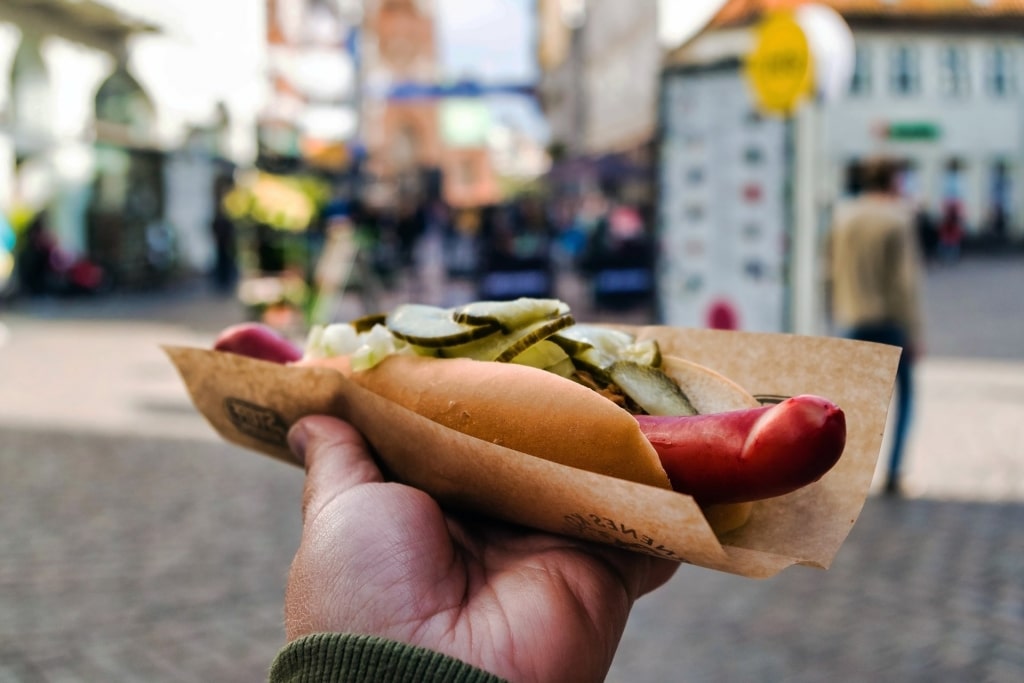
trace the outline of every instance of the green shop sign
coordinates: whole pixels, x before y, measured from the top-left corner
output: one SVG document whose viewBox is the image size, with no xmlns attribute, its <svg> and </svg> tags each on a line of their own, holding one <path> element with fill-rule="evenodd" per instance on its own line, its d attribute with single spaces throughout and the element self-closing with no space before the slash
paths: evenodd
<svg viewBox="0 0 1024 683">
<path fill-rule="evenodd" d="M 941 133 L 939 128 L 936 124 L 928 122 L 895 122 L 886 124 L 886 137 L 891 140 L 914 141 L 920 141 L 935 140 L 939 138 Z"/>
</svg>

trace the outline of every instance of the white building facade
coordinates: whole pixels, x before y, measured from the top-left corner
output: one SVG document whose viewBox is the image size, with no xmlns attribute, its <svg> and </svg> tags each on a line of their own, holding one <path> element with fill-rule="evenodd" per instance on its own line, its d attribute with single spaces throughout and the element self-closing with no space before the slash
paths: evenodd
<svg viewBox="0 0 1024 683">
<path fill-rule="evenodd" d="M 833 174 L 830 184 L 839 193 L 849 190 L 848 171 L 859 159 L 882 153 L 902 160 L 906 165 L 903 193 L 937 218 L 949 201 L 961 202 L 967 235 L 1024 239 L 1024 91 L 1024 24 L 1015 31 L 985 27 L 947 27 L 857 28 L 855 23 L 856 69 L 848 96 L 825 108 L 824 148 Z"/>
<path fill-rule="evenodd" d="M 856 167 L 866 159 L 883 155 L 903 162 L 902 191 L 937 223 L 951 203 L 961 208 L 967 240 L 1024 242 L 1024 8 L 1005 2 L 973 2 L 966 0 L 903 8 L 900 3 L 879 1 L 874 3 L 820 2 L 839 10 L 853 34 L 856 56 L 854 75 L 847 93 L 830 102 L 807 105 L 817 107 L 818 168 L 822 171 L 815 192 L 823 214 L 838 199 L 857 190 Z M 667 64 L 702 66 L 744 59 L 754 46 L 754 29 L 766 10 L 756 2 L 729 2 L 704 31 L 670 54 Z"/>
<path fill-rule="evenodd" d="M 1000 249 L 1024 245 L 1024 8 L 1010 2 L 957 0 L 930 5 L 864 0 L 820 0 L 840 12 L 853 37 L 854 67 L 848 85 L 829 96 L 809 97 L 789 117 L 759 111 L 744 67 L 757 42 L 757 27 L 768 10 L 796 9 L 800 0 L 735 0 L 727 2 L 704 30 L 668 55 L 663 66 L 659 136 L 658 226 L 663 248 L 659 271 L 659 299 L 668 324 L 819 334 L 825 331 L 821 255 L 834 204 L 859 190 L 863 162 L 882 156 L 901 162 L 901 191 L 919 210 L 922 246 L 933 250 L 946 217 L 957 216 L 966 245 Z"/>
<path fill-rule="evenodd" d="M 627 3 L 616 0 L 541 0 L 538 13 L 539 29 L 538 55 L 542 73 L 540 91 L 553 142 L 561 144 L 572 155 L 599 155 L 629 150 L 650 142 L 655 129 L 658 79 L 663 50 L 658 40 L 658 6 L 656 0 L 633 0 Z"/>
</svg>

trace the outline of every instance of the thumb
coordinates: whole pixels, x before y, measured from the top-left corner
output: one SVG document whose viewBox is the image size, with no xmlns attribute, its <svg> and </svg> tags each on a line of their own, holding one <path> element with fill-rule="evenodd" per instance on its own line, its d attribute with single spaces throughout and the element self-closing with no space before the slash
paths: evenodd
<svg viewBox="0 0 1024 683">
<path fill-rule="evenodd" d="M 289 444 L 297 459 L 304 464 L 306 471 L 302 510 L 304 520 L 314 518 L 327 502 L 362 484 L 383 482 L 383 475 L 371 456 L 368 446 L 361 434 L 351 424 L 332 417 L 322 416 L 311 416 L 302 419 L 293 426 L 288 435 Z"/>
</svg>

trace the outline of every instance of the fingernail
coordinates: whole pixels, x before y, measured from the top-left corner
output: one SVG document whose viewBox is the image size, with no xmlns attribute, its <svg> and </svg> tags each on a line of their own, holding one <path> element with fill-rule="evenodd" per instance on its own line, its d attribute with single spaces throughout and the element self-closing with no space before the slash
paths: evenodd
<svg viewBox="0 0 1024 683">
<path fill-rule="evenodd" d="M 288 433 L 287 438 L 289 447 L 295 459 L 299 464 L 304 466 L 305 462 L 305 455 L 308 438 L 308 433 L 306 428 L 304 422 L 301 420 L 292 426 Z"/>
</svg>

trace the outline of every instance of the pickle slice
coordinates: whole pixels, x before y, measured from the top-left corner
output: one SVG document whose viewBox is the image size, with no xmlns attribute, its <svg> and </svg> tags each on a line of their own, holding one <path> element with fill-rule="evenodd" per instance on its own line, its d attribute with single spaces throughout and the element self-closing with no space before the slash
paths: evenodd
<svg viewBox="0 0 1024 683">
<path fill-rule="evenodd" d="M 557 336 L 553 337 L 553 341 L 560 344 L 573 357 L 588 348 L 594 348 L 613 357 L 617 357 L 621 350 L 636 342 L 634 335 L 618 330 L 583 324 L 577 324 L 568 329 L 559 332 Z"/>
<path fill-rule="evenodd" d="M 445 346 L 439 349 L 439 354 L 443 357 L 463 357 L 478 360 L 504 362 L 510 361 L 534 344 L 546 339 L 556 332 L 574 324 L 574 318 L 567 314 L 551 320 L 544 320 L 533 323 L 508 334 L 492 334 L 481 339 L 464 344 L 451 346 Z"/>
<path fill-rule="evenodd" d="M 542 369 L 546 369 L 558 366 L 566 361 L 571 364 L 571 359 L 561 347 L 549 340 L 545 339 L 530 346 L 509 361 L 510 362 Z"/>
<path fill-rule="evenodd" d="M 609 377 L 620 389 L 649 415 L 687 416 L 699 414 L 686 395 L 672 379 L 659 369 L 630 361 L 617 361 L 608 370 Z"/>
<path fill-rule="evenodd" d="M 348 322 L 359 333 L 370 331 L 375 325 L 386 325 L 387 314 L 383 313 L 370 314 L 359 317 Z"/>
<path fill-rule="evenodd" d="M 475 325 L 457 322 L 453 319 L 452 310 L 423 304 L 405 304 L 397 308 L 386 317 L 386 326 L 394 336 L 416 345 L 429 348 L 447 347 L 463 344 L 497 333 L 500 328 L 496 325 Z"/>
<path fill-rule="evenodd" d="M 626 360 L 653 367 L 660 367 L 662 363 L 662 357 L 659 346 L 656 340 L 650 339 L 651 340 L 637 341 L 624 347 L 619 353 L 619 359 Z"/>
<path fill-rule="evenodd" d="M 569 313 L 569 305 L 559 300 L 522 297 L 511 301 L 478 301 L 461 306 L 454 310 L 453 318 L 456 322 L 474 325 L 498 325 L 504 333 L 508 333 L 534 322 L 554 318 Z"/>
<path fill-rule="evenodd" d="M 587 372 L 603 384 L 613 383 L 613 381 L 610 375 L 610 369 L 618 359 L 593 347 L 583 348 L 580 352 L 571 355 L 572 360 L 578 368 Z"/>
<path fill-rule="evenodd" d="M 566 358 L 556 364 L 543 368 L 547 371 L 567 379 L 572 379 L 576 373 L 576 367 L 567 355 Z"/>
</svg>

